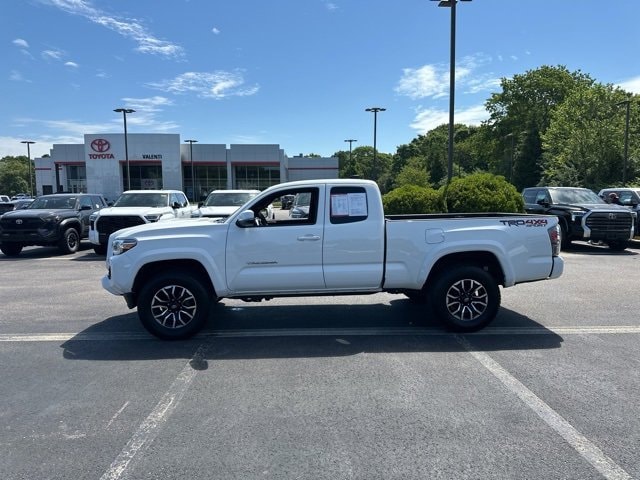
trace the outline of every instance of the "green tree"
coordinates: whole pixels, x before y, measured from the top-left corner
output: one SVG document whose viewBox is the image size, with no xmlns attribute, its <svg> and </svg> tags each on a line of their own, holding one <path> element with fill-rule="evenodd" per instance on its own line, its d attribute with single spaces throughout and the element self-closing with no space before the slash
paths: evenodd
<svg viewBox="0 0 640 480">
<path fill-rule="evenodd" d="M 20 193 L 24 193 L 29 191 L 29 173 L 28 158 L 25 156 L 7 156 L 0 159 L 0 193 L 11 196 Z M 32 180 L 32 185 L 35 185 L 35 170 L 32 162 L 31 168 Z"/>
<path fill-rule="evenodd" d="M 393 179 L 393 187 L 398 188 L 407 185 L 414 185 L 422 187 L 426 187 L 430 186 L 428 173 L 425 169 L 423 160 L 417 156 L 412 158 L 409 158 L 405 165 Z"/>
<path fill-rule="evenodd" d="M 511 178 L 518 189 L 537 184 L 541 179 L 542 146 L 541 137 L 550 125 L 553 111 L 576 89 L 593 85 L 594 81 L 587 75 L 579 71 L 571 72 L 564 66 L 542 66 L 537 69 L 528 71 L 524 74 L 516 75 L 509 79 L 505 78 L 501 80 L 501 92 L 493 94 L 487 101 L 485 105 L 490 114 L 487 124 L 491 126 L 495 140 L 501 142 L 505 160 L 496 162 L 491 171 Z M 514 164 L 510 163 L 512 139 L 514 143 Z M 526 136 L 520 133 L 527 132 Z"/>
<path fill-rule="evenodd" d="M 352 150 L 351 155 L 351 159 L 349 159 L 349 152 L 337 152 L 333 156 L 338 156 L 340 165 L 339 177 L 344 178 L 352 178 L 354 177 L 373 180 L 377 182 L 383 193 L 387 190 L 390 180 L 390 169 L 392 161 L 392 155 L 385 153 L 377 152 L 375 166 L 373 160 L 374 154 L 373 147 L 365 146 L 361 146 Z"/>
<path fill-rule="evenodd" d="M 567 98 L 553 113 L 551 124 L 543 136 L 544 155 L 543 170 L 545 184 L 581 186 L 597 190 L 604 187 L 622 183 L 622 176 L 624 157 L 624 147 L 625 113 L 618 104 L 629 97 L 624 91 L 611 85 L 597 84 L 575 90 Z M 633 179 L 637 174 L 636 163 L 631 161 L 627 168 L 627 179 Z M 636 111 L 630 120 L 630 130 L 637 131 L 639 119 Z M 632 143 L 631 153 L 637 151 L 635 136 L 630 133 L 629 138 Z"/>
</svg>

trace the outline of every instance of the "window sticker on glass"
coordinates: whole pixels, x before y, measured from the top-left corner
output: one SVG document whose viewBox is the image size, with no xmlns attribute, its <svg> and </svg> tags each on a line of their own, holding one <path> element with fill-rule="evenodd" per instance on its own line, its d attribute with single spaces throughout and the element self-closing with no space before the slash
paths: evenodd
<svg viewBox="0 0 640 480">
<path fill-rule="evenodd" d="M 349 216 L 349 209 L 348 196 L 345 194 L 341 194 L 339 195 L 331 195 L 331 215 L 335 217 L 336 216 Z"/>
<path fill-rule="evenodd" d="M 332 217 L 339 217 L 348 216 L 352 217 L 357 216 L 367 216 L 367 206 L 365 193 L 349 193 L 347 194 L 331 195 L 331 213 Z"/>
<path fill-rule="evenodd" d="M 349 216 L 367 216 L 367 210 L 366 193 L 348 193 L 349 212 Z"/>
</svg>

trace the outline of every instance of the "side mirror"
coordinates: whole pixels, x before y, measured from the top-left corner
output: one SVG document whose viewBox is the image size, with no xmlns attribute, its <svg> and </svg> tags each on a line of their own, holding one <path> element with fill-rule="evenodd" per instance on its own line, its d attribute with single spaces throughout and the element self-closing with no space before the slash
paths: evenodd
<svg viewBox="0 0 640 480">
<path fill-rule="evenodd" d="M 255 220 L 255 216 L 253 211 L 249 210 L 245 210 L 239 214 L 236 221 L 236 225 L 241 228 L 256 227 Z"/>
<path fill-rule="evenodd" d="M 198 202 L 198 208 L 202 208 L 204 206 L 204 202 L 200 201 L 202 202 Z"/>
<path fill-rule="evenodd" d="M 178 202 L 174 202 L 172 205 L 173 210 L 174 209 L 178 209 L 181 208 L 181 204 Z"/>
</svg>

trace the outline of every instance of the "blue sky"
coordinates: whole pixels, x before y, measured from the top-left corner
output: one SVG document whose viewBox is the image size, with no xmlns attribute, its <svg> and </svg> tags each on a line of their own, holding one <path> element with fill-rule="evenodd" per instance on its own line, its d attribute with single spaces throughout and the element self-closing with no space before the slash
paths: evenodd
<svg viewBox="0 0 640 480">
<path fill-rule="evenodd" d="M 448 120 L 450 11 L 429 0 L 162 0 L 1 0 L 0 155 L 27 155 L 21 139 L 38 142 L 31 146 L 32 158 L 47 153 L 54 143 L 82 143 L 84 134 L 123 132 L 122 115 L 112 111 L 120 106 L 137 110 L 126 118 L 129 133 L 174 133 L 204 143 L 276 143 L 289 155 L 316 153 L 327 156 L 350 147 L 344 139 L 357 139 L 353 147 L 373 145 L 373 114 L 365 112 L 366 107 L 385 107 L 377 118 L 377 149 L 387 153 Z M 456 123 L 477 124 L 486 118 L 483 102 L 499 89 L 499 80 L 545 65 L 560 65 L 589 74 L 599 82 L 620 85 L 629 92 L 640 93 L 640 3 L 635 0 L 475 0 L 457 3 L 456 70 Z"/>
</svg>

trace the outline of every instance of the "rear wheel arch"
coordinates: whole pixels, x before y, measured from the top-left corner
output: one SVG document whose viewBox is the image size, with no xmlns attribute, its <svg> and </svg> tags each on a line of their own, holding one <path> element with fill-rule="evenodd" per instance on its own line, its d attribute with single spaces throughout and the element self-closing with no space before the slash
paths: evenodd
<svg viewBox="0 0 640 480">
<path fill-rule="evenodd" d="M 472 252 L 465 252 L 449 254 L 441 258 L 435 263 L 431 269 L 422 290 L 427 290 L 443 273 L 453 268 L 460 266 L 475 266 L 488 272 L 500 286 L 505 284 L 505 275 L 501 265 L 497 258 L 493 253 L 486 251 L 474 251 Z"/>
</svg>

